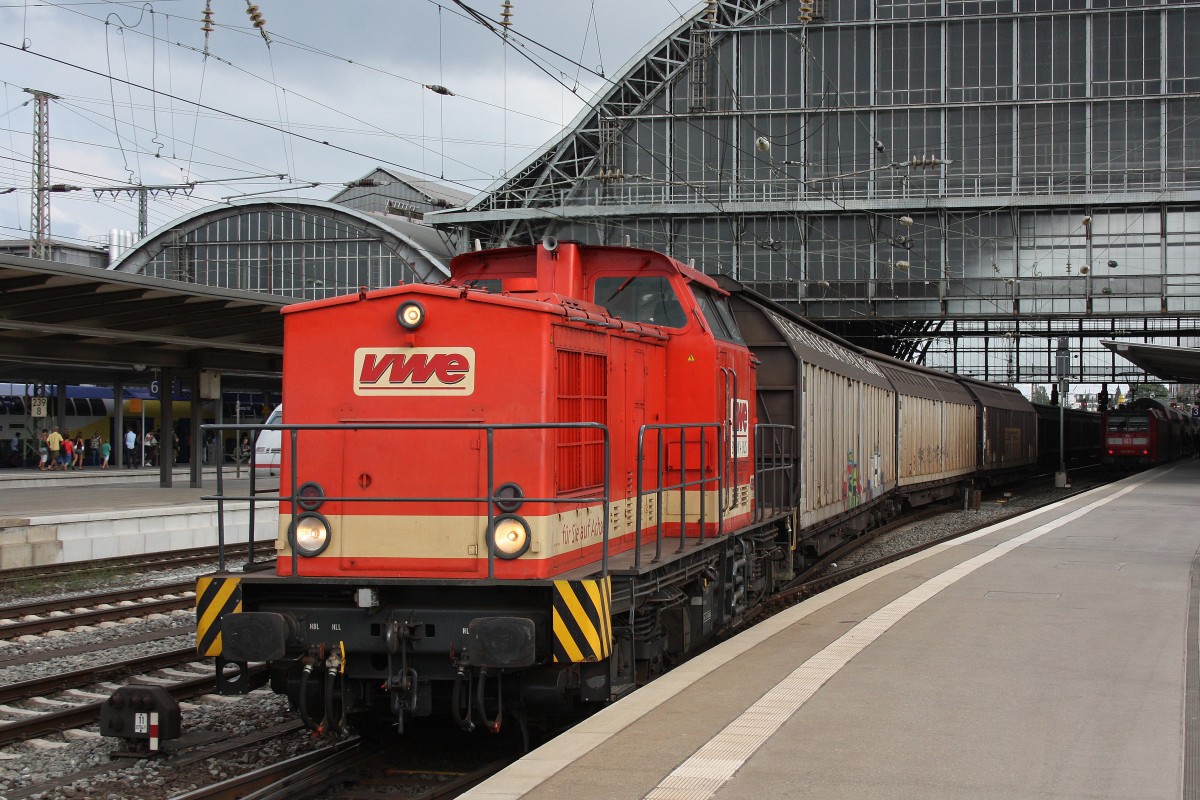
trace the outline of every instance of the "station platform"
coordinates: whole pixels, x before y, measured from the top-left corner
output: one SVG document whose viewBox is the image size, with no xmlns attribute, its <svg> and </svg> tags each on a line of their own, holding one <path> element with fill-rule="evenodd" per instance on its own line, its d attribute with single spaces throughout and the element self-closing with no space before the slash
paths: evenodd
<svg viewBox="0 0 1200 800">
<path fill-rule="evenodd" d="M 467 793 L 463 798 L 555 800 L 581 792 L 612 799 L 687 800 L 750 798 L 1075 798 L 1118 799 L 1195 797 L 1200 747 L 1200 668 L 1197 663 L 1197 605 L 1200 600 L 1200 461 L 1189 460 L 1136 475 L 920 553 L 807 600 L 693 659 L 577 726 Z"/>
<path fill-rule="evenodd" d="M 190 468 L 181 465 L 172 472 L 172 488 L 161 488 L 158 467 L 94 469 L 64 472 L 45 472 L 34 469 L 0 469 L 0 569 L 22 568 L 215 546 L 218 540 L 217 503 L 201 499 L 216 492 L 216 467 L 202 470 L 202 488 L 190 488 Z M 226 521 L 226 543 L 245 543 L 248 531 L 249 503 L 230 503 Z M 223 475 L 226 493 L 244 497 L 251 491 L 247 467 L 227 466 Z M 256 509 L 256 540 L 272 539 L 277 528 L 277 506 L 267 503 Z M 277 478 L 259 482 L 259 488 L 274 488 L 279 484 Z"/>
</svg>

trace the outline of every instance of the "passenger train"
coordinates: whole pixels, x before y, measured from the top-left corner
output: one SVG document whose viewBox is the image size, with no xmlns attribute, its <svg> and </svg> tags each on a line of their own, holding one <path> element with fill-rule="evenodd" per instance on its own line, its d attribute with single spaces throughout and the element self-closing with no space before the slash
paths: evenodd
<svg viewBox="0 0 1200 800">
<path fill-rule="evenodd" d="M 59 421 L 57 392 L 51 386 L 45 396 L 45 416 L 33 417 L 35 394 L 33 384 L 0 384 L 0 434 L 6 442 L 17 432 L 25 442 L 33 442 L 41 431 L 56 426 L 72 435 L 79 433 L 89 440 L 94 433 L 113 442 L 120 438 L 115 431 L 115 404 L 111 387 L 76 385 L 67 386 L 61 426 Z M 123 409 L 124 424 L 138 430 L 157 430 L 162 416 L 161 404 L 158 398 L 145 387 L 125 387 Z M 273 401 L 272 396 L 256 393 L 229 393 L 224 401 L 224 419 L 242 418 L 249 423 L 263 420 L 262 408 Z M 183 446 L 180 458 L 189 458 L 186 446 L 191 414 L 191 404 L 187 394 L 177 392 L 172 404 L 172 415 Z M 205 423 L 214 421 L 212 403 L 206 403 Z M 26 453 L 26 463 L 36 463 L 36 453 L 31 450 Z M 226 452 L 234 453 L 232 438 Z"/>
<path fill-rule="evenodd" d="M 710 642 L 794 578 L 804 564 L 906 508 L 953 496 L 967 486 L 999 485 L 1030 473 L 1038 464 L 1038 413 L 1018 391 L 901 362 L 851 345 L 730 279 L 711 277 L 664 255 L 643 249 L 562 243 L 547 238 L 541 245 L 460 254 L 445 283 L 403 285 L 285 307 L 283 389 L 288 408 L 282 434 L 280 525 L 270 561 L 203 577 L 197 587 L 197 649 L 216 658 L 221 692 L 248 691 L 247 663 L 267 662 L 272 686 L 313 730 L 339 732 L 383 721 L 403 729 L 416 717 L 447 716 L 469 731 L 548 719 L 571 709 L 615 700 Z"/>
</svg>

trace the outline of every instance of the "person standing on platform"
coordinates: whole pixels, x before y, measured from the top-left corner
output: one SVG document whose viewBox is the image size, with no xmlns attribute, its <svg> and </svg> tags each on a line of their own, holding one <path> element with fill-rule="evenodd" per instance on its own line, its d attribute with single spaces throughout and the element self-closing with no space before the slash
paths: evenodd
<svg viewBox="0 0 1200 800">
<path fill-rule="evenodd" d="M 154 430 L 149 430 L 144 437 L 144 450 L 146 459 L 151 466 L 158 466 L 158 454 L 157 449 L 159 444 Z"/>
<path fill-rule="evenodd" d="M 135 465 L 135 453 L 137 441 L 137 436 L 133 428 L 129 428 L 125 434 L 124 441 L 126 466 L 132 469 Z"/>
<path fill-rule="evenodd" d="M 108 469 L 112 446 L 105 438 L 100 445 L 99 450 L 102 461 L 101 461 L 100 469 Z"/>
<path fill-rule="evenodd" d="M 47 440 L 48 434 L 44 429 L 40 431 L 38 438 L 38 445 L 39 461 L 38 468 L 43 471 L 47 469 L 49 454 Z"/>
<path fill-rule="evenodd" d="M 62 468 L 60 460 L 63 438 L 59 431 L 57 426 L 54 426 L 48 435 L 46 441 L 49 453 L 49 464 L 51 470 L 57 470 Z"/>
<path fill-rule="evenodd" d="M 73 465 L 75 469 L 82 470 L 84 467 L 84 463 L 86 452 L 86 441 L 82 432 L 77 432 L 74 443 L 74 458 Z"/>
<path fill-rule="evenodd" d="M 101 443 L 101 437 L 99 432 L 95 432 L 91 438 L 88 450 L 90 454 L 91 466 L 98 466 L 99 458 L 99 451 Z"/>
<path fill-rule="evenodd" d="M 62 441 L 61 445 L 63 453 L 61 465 L 64 470 L 71 470 L 74 463 L 74 442 L 68 434 Z"/>
</svg>

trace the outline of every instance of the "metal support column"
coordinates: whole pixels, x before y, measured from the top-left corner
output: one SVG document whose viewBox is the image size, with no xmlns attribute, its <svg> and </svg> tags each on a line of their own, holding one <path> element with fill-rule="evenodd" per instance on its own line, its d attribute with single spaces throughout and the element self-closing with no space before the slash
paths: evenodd
<svg viewBox="0 0 1200 800">
<path fill-rule="evenodd" d="M 173 388 L 174 377 L 171 369 L 165 367 L 161 369 L 159 380 L 160 419 L 159 428 L 160 477 L 160 488 L 171 488 L 173 484 L 174 445 Z"/>
</svg>

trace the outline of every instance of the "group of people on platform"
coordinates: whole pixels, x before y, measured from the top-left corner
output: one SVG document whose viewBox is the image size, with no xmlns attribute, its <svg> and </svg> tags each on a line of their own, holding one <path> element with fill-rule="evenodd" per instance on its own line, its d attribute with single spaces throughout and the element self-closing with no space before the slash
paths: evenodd
<svg viewBox="0 0 1200 800">
<path fill-rule="evenodd" d="M 33 441 L 27 441 L 21 431 L 14 432 L 9 443 L 9 453 L 0 462 L 12 467 L 36 466 L 40 471 L 61 471 L 82 470 L 87 466 L 106 469 L 120 456 L 127 467 L 159 465 L 162 447 L 157 431 L 147 431 L 143 442 L 139 442 L 138 434 L 133 428 L 127 429 L 120 442 L 123 452 L 114 454 L 113 445 L 97 431 L 90 438 L 79 432 L 60 431 L 58 425 L 38 432 Z M 179 450 L 178 434 L 172 434 L 171 464 L 177 463 Z"/>
<path fill-rule="evenodd" d="M 87 465 L 107 469 L 111 455 L 111 444 L 97 433 L 87 438 L 80 432 L 61 432 L 57 426 L 38 432 L 36 443 L 29 448 L 37 451 L 37 469 L 44 471 L 59 471 L 82 470 Z M 26 444 L 20 432 L 15 432 L 10 442 L 9 462 L 11 466 L 24 466 L 26 462 Z"/>
<path fill-rule="evenodd" d="M 136 430 L 130 427 L 124 434 L 124 453 L 126 466 L 137 466 L 140 460 L 142 466 L 159 466 L 162 455 L 163 445 L 159 433 L 155 430 L 147 431 L 140 447 Z M 173 465 L 178 462 L 179 448 L 179 438 L 177 433 L 171 432 L 171 459 L 169 463 Z"/>
</svg>

